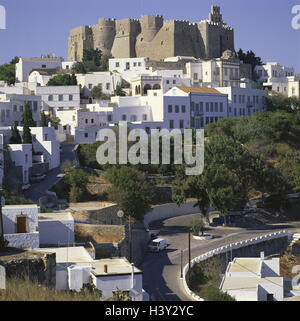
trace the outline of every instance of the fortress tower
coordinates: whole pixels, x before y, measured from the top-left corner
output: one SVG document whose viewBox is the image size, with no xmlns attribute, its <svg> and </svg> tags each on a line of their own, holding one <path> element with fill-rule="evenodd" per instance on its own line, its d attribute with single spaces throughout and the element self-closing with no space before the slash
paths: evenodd
<svg viewBox="0 0 300 321">
<path fill-rule="evenodd" d="M 223 21 L 219 6 L 212 6 L 209 15 L 209 19 L 194 23 L 187 21 L 181 21 L 177 20 L 165 21 L 162 16 L 152 16 L 148 15 L 142 16 L 140 20 L 136 19 L 125 19 L 123 20 L 99 19 L 99 24 L 91 27 L 81 27 L 71 30 L 69 40 L 69 45 L 68 60 L 73 61 L 82 61 L 83 49 L 98 48 L 104 53 L 110 53 L 116 58 L 147 57 L 153 60 L 162 60 L 167 57 L 176 56 L 191 56 L 204 59 L 217 58 L 221 57 L 224 51 L 228 49 L 234 52 L 234 30 Z"/>
<path fill-rule="evenodd" d="M 107 54 L 111 52 L 116 32 L 116 29 L 115 20 L 107 19 L 100 18 L 98 23 L 99 24 L 92 27 L 92 28 L 94 43 L 95 48 L 99 48 L 102 52 Z"/>
</svg>

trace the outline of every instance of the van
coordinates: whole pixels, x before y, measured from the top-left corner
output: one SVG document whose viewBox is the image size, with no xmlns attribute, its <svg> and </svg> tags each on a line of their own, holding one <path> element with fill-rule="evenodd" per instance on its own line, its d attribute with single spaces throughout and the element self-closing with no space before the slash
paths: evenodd
<svg viewBox="0 0 300 321">
<path fill-rule="evenodd" d="M 158 238 L 151 241 L 148 247 L 149 251 L 154 252 L 159 252 L 167 248 L 167 244 L 166 240 L 161 238 Z"/>
</svg>

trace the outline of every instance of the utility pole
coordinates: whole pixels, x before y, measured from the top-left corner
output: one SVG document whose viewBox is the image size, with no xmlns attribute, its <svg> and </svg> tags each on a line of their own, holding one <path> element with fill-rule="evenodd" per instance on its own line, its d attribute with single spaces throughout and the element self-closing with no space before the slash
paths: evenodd
<svg viewBox="0 0 300 321">
<path fill-rule="evenodd" d="M 189 262 L 188 277 L 188 284 L 190 288 L 191 282 L 191 245 L 190 230 L 189 228 L 188 237 L 188 258 Z"/>
<path fill-rule="evenodd" d="M 181 249 L 181 272 L 180 277 L 182 280 L 183 276 L 183 252 Z"/>
<path fill-rule="evenodd" d="M 129 216 L 129 253 L 130 263 L 132 263 L 132 235 L 131 220 L 131 216 Z"/>
</svg>

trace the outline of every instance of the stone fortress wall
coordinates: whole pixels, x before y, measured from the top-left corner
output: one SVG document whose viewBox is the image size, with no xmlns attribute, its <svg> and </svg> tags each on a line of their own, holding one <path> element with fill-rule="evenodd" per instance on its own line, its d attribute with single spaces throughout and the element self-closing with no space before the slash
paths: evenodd
<svg viewBox="0 0 300 321">
<path fill-rule="evenodd" d="M 148 57 L 151 60 L 160 61 L 167 57 L 180 56 L 192 56 L 196 58 L 208 59 L 221 57 L 223 52 L 228 49 L 234 51 L 234 30 L 224 22 L 218 6 L 212 6 L 208 21 L 204 20 L 197 23 L 193 23 L 177 20 L 165 21 L 162 16 L 151 16 L 147 15 L 143 16 L 139 19 L 126 19 L 122 20 L 108 19 L 99 19 L 98 25 L 79 27 L 71 30 L 69 38 L 68 61 L 82 61 L 83 49 L 99 49 L 104 53 L 110 53 L 116 58 Z"/>
</svg>

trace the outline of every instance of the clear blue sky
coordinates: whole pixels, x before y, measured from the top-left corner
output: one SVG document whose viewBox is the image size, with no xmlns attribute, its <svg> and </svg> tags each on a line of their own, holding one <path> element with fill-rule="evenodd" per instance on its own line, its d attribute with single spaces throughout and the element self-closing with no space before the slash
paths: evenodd
<svg viewBox="0 0 300 321">
<path fill-rule="evenodd" d="M 237 51 L 240 47 L 244 50 L 251 49 L 265 61 L 278 61 L 282 64 L 295 67 L 297 72 L 300 72 L 300 30 L 293 30 L 291 26 L 292 10 L 293 5 L 300 4 L 300 0 L 165 0 L 62 0 L 0 0 L 0 5 L 5 6 L 7 13 L 7 30 L 0 30 L 0 64 L 10 61 L 14 56 L 37 57 L 44 53 L 54 53 L 67 59 L 68 34 L 70 29 L 82 25 L 92 25 L 97 23 L 99 17 L 130 18 L 138 18 L 143 14 L 161 14 L 167 19 L 183 19 L 195 22 L 208 18 L 209 9 L 212 4 L 220 5 L 224 20 L 235 29 L 235 46 Z"/>
</svg>

